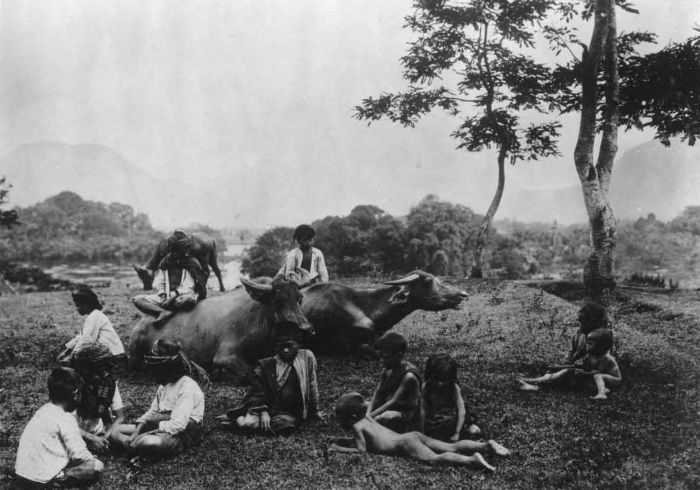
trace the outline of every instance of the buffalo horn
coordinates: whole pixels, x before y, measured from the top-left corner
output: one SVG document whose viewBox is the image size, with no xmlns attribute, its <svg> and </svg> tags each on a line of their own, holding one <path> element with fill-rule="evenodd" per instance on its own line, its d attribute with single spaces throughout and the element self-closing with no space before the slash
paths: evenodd
<svg viewBox="0 0 700 490">
<path fill-rule="evenodd" d="M 273 288 L 271 284 L 262 284 L 254 282 L 243 277 L 240 277 L 240 282 L 247 287 L 254 290 L 261 292 L 271 292 Z"/>
<path fill-rule="evenodd" d="M 410 283 L 420 278 L 419 274 L 415 273 L 413 273 L 406 276 L 405 277 L 392 281 L 388 281 L 384 283 L 387 285 L 402 285 Z"/>
</svg>

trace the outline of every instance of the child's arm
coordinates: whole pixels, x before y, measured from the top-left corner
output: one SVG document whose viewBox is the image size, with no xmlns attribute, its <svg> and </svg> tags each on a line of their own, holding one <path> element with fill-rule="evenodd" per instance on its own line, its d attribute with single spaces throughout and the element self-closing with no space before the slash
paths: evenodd
<svg viewBox="0 0 700 490">
<path fill-rule="evenodd" d="M 371 413 L 376 402 L 376 398 L 379 390 L 379 385 L 375 390 L 371 399 L 368 405 L 367 411 L 365 415 L 370 416 Z M 382 373 L 382 377 L 383 379 L 383 375 Z M 381 385 L 381 380 L 380 383 Z"/>
<path fill-rule="evenodd" d="M 124 420 L 124 416 L 123 409 L 114 410 L 115 416 L 113 421 L 106 431 L 104 437 L 105 440 L 109 438 L 117 426 L 121 424 Z"/>
<path fill-rule="evenodd" d="M 420 432 L 425 433 L 426 410 L 426 404 L 424 395 L 425 391 L 425 387 L 423 387 L 421 396 L 420 401 Z"/>
<path fill-rule="evenodd" d="M 374 417 L 388 410 L 400 399 L 403 394 L 413 390 L 416 390 L 418 381 L 415 375 L 409 372 L 404 375 L 398 389 L 396 391 L 385 403 L 371 412 L 369 417 Z"/>
<path fill-rule="evenodd" d="M 308 386 L 309 392 L 308 396 L 309 412 L 309 417 L 318 420 L 323 420 L 323 415 L 319 409 L 319 394 L 316 370 L 317 366 L 317 362 L 313 352 L 309 350 L 307 351 L 308 363 Z"/>
<path fill-rule="evenodd" d="M 322 282 L 329 282 L 329 275 L 326 267 L 325 260 L 323 255 L 319 249 L 318 260 L 318 270 L 321 283 Z"/>
<path fill-rule="evenodd" d="M 455 393 L 455 399 L 457 407 L 457 420 L 454 433 L 451 438 L 451 441 L 458 441 L 463 427 L 466 419 L 466 410 L 459 386 L 456 384 L 454 385 Z"/>
</svg>

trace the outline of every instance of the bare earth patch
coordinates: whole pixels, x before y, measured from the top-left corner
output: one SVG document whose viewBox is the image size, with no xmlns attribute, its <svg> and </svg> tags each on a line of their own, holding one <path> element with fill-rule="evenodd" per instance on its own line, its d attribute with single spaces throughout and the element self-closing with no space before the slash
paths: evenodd
<svg viewBox="0 0 700 490">
<path fill-rule="evenodd" d="M 538 374 L 546 364 L 562 361 L 574 330 L 577 305 L 537 289 L 514 283 L 468 281 L 462 284 L 471 294 L 462 310 L 438 313 L 414 312 L 395 328 L 409 340 L 408 359 L 422 369 L 427 355 L 444 350 L 458 358 L 462 390 L 487 438 L 494 438 L 513 451 L 511 458 L 488 460 L 498 468 L 494 474 L 449 467 L 431 467 L 406 460 L 380 456 L 328 454 L 325 449 L 329 438 L 343 434 L 334 419 L 327 427 L 310 426 L 297 436 L 280 439 L 257 436 L 243 437 L 219 430 L 212 418 L 239 401 L 244 389 L 218 382 L 206 391 L 205 439 L 201 447 L 133 474 L 123 457 L 103 455 L 106 470 L 97 488 L 489 488 L 700 488 L 700 382 L 700 293 L 682 291 L 669 295 L 624 290 L 618 309 L 616 352 L 625 382 L 606 402 L 590 400 L 588 393 L 556 392 L 521 393 L 515 390 L 515 376 Z M 56 354 L 82 323 L 67 292 L 0 296 L 0 485 L 11 485 L 17 443 L 22 429 L 35 410 L 46 400 L 45 380 Z M 380 373 L 379 362 L 320 356 L 318 365 L 322 408 L 330 414 L 337 396 L 354 389 L 369 397 Z M 105 310 L 125 343 L 139 315 L 126 301 L 137 292 L 122 282 L 99 291 L 105 301 Z M 156 386 L 145 376 L 128 373 L 120 377 L 120 389 L 127 405 L 127 418 L 135 418 L 147 408 Z"/>
</svg>

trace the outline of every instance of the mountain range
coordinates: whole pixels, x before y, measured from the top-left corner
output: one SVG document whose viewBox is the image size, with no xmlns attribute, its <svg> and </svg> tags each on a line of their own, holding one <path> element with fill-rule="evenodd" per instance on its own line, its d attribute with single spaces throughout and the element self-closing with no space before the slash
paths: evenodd
<svg viewBox="0 0 700 490">
<path fill-rule="evenodd" d="M 202 180 L 206 186 L 150 173 L 106 146 L 91 144 L 33 143 L 20 146 L 0 159 L 0 176 L 4 175 L 13 186 L 10 195 L 12 205 L 25 206 L 33 204 L 65 190 L 70 190 L 89 200 L 127 203 L 138 212 L 146 213 L 157 228 L 166 229 L 194 222 L 201 222 L 217 227 L 253 226 L 260 204 L 237 198 L 235 174 L 230 172 Z M 653 141 L 635 147 L 623 153 L 616 162 L 611 185 L 611 199 L 616 217 L 634 219 L 654 212 L 659 219 L 667 220 L 676 216 L 688 205 L 700 204 L 700 149 L 679 143 L 667 148 Z M 510 218 L 525 222 L 551 222 L 570 223 L 587 221 L 580 186 L 555 188 L 511 190 L 507 187 L 497 218 Z M 249 217 L 247 222 L 217 222 L 225 215 Z M 265 176 L 257 175 L 244 180 L 264 185 Z M 229 213 L 220 212 L 229 209 L 236 211 Z M 254 167 L 247 172 L 256 174 Z"/>
</svg>

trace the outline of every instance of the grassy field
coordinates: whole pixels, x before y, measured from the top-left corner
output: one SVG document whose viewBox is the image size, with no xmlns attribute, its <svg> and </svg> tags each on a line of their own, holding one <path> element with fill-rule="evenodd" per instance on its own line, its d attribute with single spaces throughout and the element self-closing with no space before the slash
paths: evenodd
<svg viewBox="0 0 700 490">
<path fill-rule="evenodd" d="M 218 430 L 212 418 L 239 401 L 244 389 L 218 382 L 206 391 L 205 439 L 201 447 L 132 475 L 124 458 L 102 455 L 107 468 L 97 488 L 453 488 L 700 488 L 700 292 L 679 292 L 672 295 L 623 290 L 618 307 L 616 354 L 623 373 L 625 385 L 604 402 L 591 400 L 588 393 L 521 393 L 514 389 L 517 374 L 538 374 L 546 363 L 559 362 L 567 351 L 578 305 L 518 283 L 471 282 L 462 284 L 471 294 L 463 310 L 440 313 L 414 312 L 395 328 L 409 340 L 408 359 L 422 369 L 427 355 L 444 350 L 458 358 L 460 385 L 486 436 L 498 440 L 514 452 L 509 459 L 486 458 L 498 468 L 493 474 L 452 467 L 432 467 L 407 460 L 380 456 L 327 454 L 325 448 L 329 439 L 343 434 L 333 418 L 327 426 L 308 426 L 297 436 L 279 439 L 260 436 L 240 436 Z M 45 381 L 55 355 L 82 324 L 67 292 L 0 296 L 0 486 L 12 483 L 15 453 L 20 433 L 33 412 L 47 400 Z M 354 389 L 369 397 L 381 370 L 378 362 L 320 356 L 318 365 L 322 408 L 329 414 L 338 395 Z M 119 282 L 99 291 L 105 302 L 105 310 L 125 342 L 139 315 L 126 302 L 136 291 Z M 128 420 L 145 411 L 156 387 L 142 375 L 125 374 L 119 380 Z"/>
</svg>

